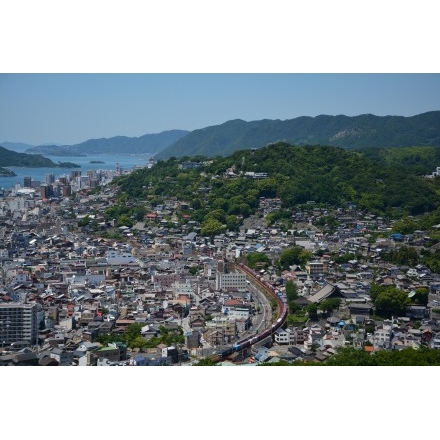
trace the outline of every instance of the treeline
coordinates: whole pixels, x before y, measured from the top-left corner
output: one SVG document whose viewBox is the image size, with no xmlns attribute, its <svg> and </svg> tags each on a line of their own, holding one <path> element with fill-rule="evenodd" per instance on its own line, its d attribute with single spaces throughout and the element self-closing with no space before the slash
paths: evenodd
<svg viewBox="0 0 440 440">
<path fill-rule="evenodd" d="M 358 151 L 365 157 L 368 158 L 376 163 L 381 163 L 389 167 L 397 168 L 401 168 L 406 170 L 410 170 L 413 174 L 422 176 L 432 174 L 440 164 L 440 148 L 436 147 L 427 147 L 414 146 L 410 147 L 378 148 L 365 148 Z"/>
<path fill-rule="evenodd" d="M 257 366 L 436 366 L 440 365 L 440 350 L 423 347 L 419 349 L 407 348 L 400 350 L 384 350 L 371 352 L 367 352 L 361 349 L 357 349 L 353 347 L 342 347 L 337 349 L 336 353 L 327 360 L 323 362 L 308 362 L 306 363 L 299 361 L 293 363 L 283 360 L 272 363 L 262 363 Z"/>
</svg>

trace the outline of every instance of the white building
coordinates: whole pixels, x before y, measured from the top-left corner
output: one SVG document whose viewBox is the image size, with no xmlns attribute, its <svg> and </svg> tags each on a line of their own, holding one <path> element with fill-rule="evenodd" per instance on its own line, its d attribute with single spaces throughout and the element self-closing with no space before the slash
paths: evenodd
<svg viewBox="0 0 440 440">
<path fill-rule="evenodd" d="M 383 328 L 380 328 L 375 331 L 373 337 L 373 345 L 375 349 L 381 348 L 386 349 L 390 349 L 391 347 L 392 333 L 392 326 L 390 325 L 384 325 Z"/>
<path fill-rule="evenodd" d="M 234 273 L 223 273 L 217 272 L 216 277 L 216 290 L 247 290 L 246 275 L 239 273 L 232 272 Z"/>
<path fill-rule="evenodd" d="M 107 264 L 112 265 L 127 264 L 134 263 L 138 260 L 133 256 L 131 252 L 122 252 L 114 250 L 109 250 L 111 251 L 107 251 L 106 256 Z"/>
<path fill-rule="evenodd" d="M 290 344 L 291 342 L 291 336 L 292 330 L 288 328 L 289 329 L 284 329 L 280 328 L 275 331 L 274 336 L 275 342 L 281 345 L 282 344 Z"/>
</svg>

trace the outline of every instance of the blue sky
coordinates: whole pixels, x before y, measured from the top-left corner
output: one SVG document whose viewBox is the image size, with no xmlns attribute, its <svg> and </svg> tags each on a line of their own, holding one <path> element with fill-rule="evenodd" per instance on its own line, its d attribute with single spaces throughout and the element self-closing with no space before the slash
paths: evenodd
<svg viewBox="0 0 440 440">
<path fill-rule="evenodd" d="M 234 73 L 215 73 L 119 74 L 9 73 L 0 75 L 0 141 L 22 142 L 36 145 L 44 143 L 74 144 L 93 138 L 110 137 L 118 135 L 134 136 L 174 129 L 193 130 L 239 118 L 247 121 L 265 119 L 290 119 L 301 116 L 334 115 L 342 114 L 350 116 L 369 113 L 381 116 L 390 115 L 411 116 L 431 110 L 440 110 L 440 74 L 401 74 L 319 73 L 312 74 L 292 73 Z"/>
<path fill-rule="evenodd" d="M 118 135 L 135 136 L 175 129 L 193 130 L 239 118 L 247 121 L 265 119 L 289 119 L 301 116 L 374 114 L 410 116 L 432 110 L 440 110 L 440 59 L 436 54 L 438 22 L 435 2 L 400 3 L 397 11 L 394 2 L 370 0 L 366 9 L 361 3 L 350 0 L 295 2 L 284 0 L 262 1 L 168 0 L 164 2 L 151 2 L 110 0 L 89 2 L 82 0 L 22 0 L 1 5 L 3 19 L 0 29 L 0 41 L 4 42 L 0 59 L 0 141 L 21 142 L 36 145 L 47 143 L 74 144 L 93 138 L 106 138 Z"/>
</svg>

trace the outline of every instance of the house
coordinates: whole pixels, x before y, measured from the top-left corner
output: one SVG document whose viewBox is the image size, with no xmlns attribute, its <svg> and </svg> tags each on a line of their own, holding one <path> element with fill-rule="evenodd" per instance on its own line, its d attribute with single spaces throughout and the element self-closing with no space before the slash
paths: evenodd
<svg viewBox="0 0 440 440">
<path fill-rule="evenodd" d="M 372 306 L 368 304 L 364 303 L 357 303 L 351 302 L 348 304 L 348 308 L 350 315 L 355 315 L 353 316 L 359 315 L 370 316 L 372 310 Z"/>
<path fill-rule="evenodd" d="M 194 331 L 186 333 L 185 337 L 186 343 L 187 348 L 190 349 L 197 348 L 201 346 L 201 333 L 198 331 Z"/>
<path fill-rule="evenodd" d="M 68 366 L 72 365 L 72 361 L 74 356 L 73 352 L 58 348 L 57 347 L 52 349 L 50 353 L 50 357 L 56 360 L 60 366 Z"/>
<path fill-rule="evenodd" d="M 257 362 L 265 362 L 268 358 L 269 356 L 267 347 L 260 347 L 258 350 L 257 354 L 254 357 Z"/>
<path fill-rule="evenodd" d="M 22 351 L 17 353 L 12 356 L 12 365 L 17 366 L 37 366 L 39 362 L 39 360 L 37 354 L 32 351 L 24 350 Z"/>
<path fill-rule="evenodd" d="M 373 337 L 373 341 L 374 349 L 391 349 L 391 342 L 393 337 L 391 325 L 388 325 L 384 324 L 382 328 L 378 328 L 374 333 Z"/>
<path fill-rule="evenodd" d="M 406 312 L 406 316 L 413 319 L 422 319 L 428 317 L 429 315 L 428 309 L 424 306 L 421 306 L 411 305 L 407 307 Z"/>
<path fill-rule="evenodd" d="M 290 354 L 296 358 L 294 359 L 301 359 L 304 357 L 304 353 L 300 348 L 292 346 L 291 345 L 288 349 L 289 353 L 292 353 Z"/>
<path fill-rule="evenodd" d="M 307 333 L 308 329 L 304 329 L 296 327 L 295 327 L 291 329 L 290 340 L 292 344 L 297 345 L 303 345 L 305 340 L 307 339 Z"/>
<path fill-rule="evenodd" d="M 323 338 L 325 331 L 318 325 L 312 325 L 308 330 L 307 338 L 304 342 L 304 347 L 306 351 L 311 349 L 313 345 L 314 346 L 318 346 L 317 347 L 322 349 L 324 347 Z"/>
<path fill-rule="evenodd" d="M 49 356 L 45 356 L 39 360 L 39 365 L 42 366 L 58 366 L 59 364 L 55 358 Z"/>
<path fill-rule="evenodd" d="M 189 322 L 190 327 L 195 328 L 204 328 L 205 326 L 205 319 L 201 316 L 195 316 L 190 318 L 190 324 Z"/>
<path fill-rule="evenodd" d="M 322 300 L 330 298 L 345 298 L 340 289 L 336 286 L 329 283 L 328 283 L 323 287 L 319 290 L 319 291 L 307 298 L 311 303 L 315 303 L 316 304 L 321 302 Z"/>
<path fill-rule="evenodd" d="M 440 349 L 440 333 L 434 335 L 430 343 L 430 347 L 436 349 Z"/>
<path fill-rule="evenodd" d="M 292 332 L 290 329 L 286 329 L 278 328 L 274 333 L 274 338 L 275 342 L 281 345 L 282 344 L 290 344 L 290 337 Z"/>
</svg>

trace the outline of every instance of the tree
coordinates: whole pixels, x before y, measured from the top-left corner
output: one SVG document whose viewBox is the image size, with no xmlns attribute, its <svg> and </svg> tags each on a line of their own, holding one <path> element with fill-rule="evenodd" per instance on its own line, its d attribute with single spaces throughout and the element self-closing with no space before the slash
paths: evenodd
<svg viewBox="0 0 440 440">
<path fill-rule="evenodd" d="M 300 308 L 295 302 L 295 301 L 298 297 L 297 285 L 296 285 L 293 281 L 289 280 L 286 282 L 285 291 L 287 299 L 288 308 L 290 313 L 294 313 L 300 309 Z"/>
<path fill-rule="evenodd" d="M 298 298 L 298 294 L 297 287 L 296 283 L 290 280 L 287 280 L 285 286 L 285 291 L 286 295 L 289 300 L 294 300 Z"/>
<path fill-rule="evenodd" d="M 246 255 L 248 266 L 251 268 L 256 268 L 257 263 L 263 262 L 266 267 L 270 265 L 272 263 L 271 262 L 267 255 L 263 253 L 259 252 L 251 252 Z"/>
<path fill-rule="evenodd" d="M 370 353 L 364 351 L 353 347 L 337 347 L 336 350 L 336 354 L 332 356 L 326 361 L 324 365 L 335 366 L 370 366 L 375 365 L 374 360 Z"/>
<path fill-rule="evenodd" d="M 416 293 L 412 299 L 414 303 L 426 306 L 428 303 L 428 299 L 429 289 L 426 287 L 419 287 L 415 289 Z"/>
<path fill-rule="evenodd" d="M 133 223 L 129 216 L 125 214 L 123 214 L 119 216 L 117 220 L 116 226 L 120 227 L 121 226 L 125 226 L 129 227 L 133 226 Z"/>
<path fill-rule="evenodd" d="M 312 321 L 317 321 L 318 319 L 318 308 L 317 304 L 312 303 L 314 304 L 309 304 L 306 309 L 308 313 L 309 319 Z"/>
<path fill-rule="evenodd" d="M 382 286 L 376 283 L 371 283 L 370 288 L 370 292 L 369 292 L 371 300 L 374 302 L 379 294 L 383 291 L 387 289 L 386 288 L 385 286 Z"/>
<path fill-rule="evenodd" d="M 212 236 L 217 235 L 222 233 L 226 231 L 226 226 L 219 221 L 213 218 L 209 218 L 211 219 L 206 220 L 202 223 L 201 234 L 204 236 Z"/>
<path fill-rule="evenodd" d="M 409 302 L 408 296 L 406 292 L 400 289 L 390 286 L 388 286 L 385 290 L 378 294 L 378 295 L 374 301 L 375 313 L 378 315 L 388 319 L 394 316 L 400 316 L 404 315 L 405 310 L 406 306 Z"/>
<path fill-rule="evenodd" d="M 408 218 L 408 215 L 403 218 L 395 222 L 392 229 L 392 232 L 399 232 L 403 234 L 409 234 L 414 232 L 418 227 L 417 223 L 412 219 Z"/>
<path fill-rule="evenodd" d="M 341 303 L 341 299 L 339 298 L 328 298 L 326 299 L 325 299 L 320 303 L 318 308 L 321 310 L 325 313 L 329 313 L 338 308 L 340 308 L 339 307 Z"/>
<path fill-rule="evenodd" d="M 202 359 L 196 363 L 193 363 L 193 366 L 216 366 L 217 364 L 212 358 L 208 357 L 203 359 Z"/>
<path fill-rule="evenodd" d="M 279 262 L 282 270 L 289 270 L 290 266 L 294 264 L 300 265 L 304 265 L 308 261 L 311 259 L 312 253 L 300 246 L 294 246 L 286 249 L 281 252 Z"/>
<path fill-rule="evenodd" d="M 237 231 L 239 227 L 239 221 L 236 216 L 232 215 L 227 215 L 226 218 L 226 226 L 229 231 Z"/>
<path fill-rule="evenodd" d="M 419 366 L 440 365 L 440 350 L 423 347 L 417 350 L 411 348 L 407 348 L 400 350 L 383 350 L 371 353 L 352 347 L 337 347 L 336 354 L 320 365 L 326 366 Z"/>
<path fill-rule="evenodd" d="M 191 275 L 195 275 L 197 274 L 199 269 L 198 268 L 197 266 L 191 266 L 188 270 Z"/>
<path fill-rule="evenodd" d="M 88 225 L 91 221 L 91 217 L 88 215 L 86 215 L 86 216 L 78 221 L 78 227 L 84 227 Z"/>
<path fill-rule="evenodd" d="M 209 211 L 205 216 L 204 220 L 207 221 L 212 219 L 216 220 L 221 223 L 225 223 L 226 221 L 226 212 L 221 209 L 214 209 L 216 210 Z"/>
</svg>

